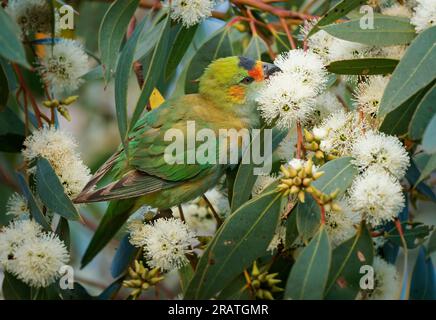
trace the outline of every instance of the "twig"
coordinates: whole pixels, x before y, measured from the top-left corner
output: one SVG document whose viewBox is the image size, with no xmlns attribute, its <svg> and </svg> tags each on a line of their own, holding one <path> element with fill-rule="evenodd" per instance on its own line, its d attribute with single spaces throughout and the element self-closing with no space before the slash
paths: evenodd
<svg viewBox="0 0 436 320">
<path fill-rule="evenodd" d="M 296 45 L 291 33 L 287 24 L 284 18 L 280 18 L 280 22 L 282 26 L 285 31 L 289 41 L 292 49 L 296 49 Z"/>
<path fill-rule="evenodd" d="M 222 220 L 219 216 L 215 210 L 213 206 L 206 196 L 207 195 L 203 195 L 203 199 L 204 199 L 211 210 L 214 217 L 217 223 L 217 229 L 223 224 Z"/>
<path fill-rule="evenodd" d="M 180 213 L 180 219 L 184 222 L 186 222 L 183 210 L 181 205 L 178 205 L 179 215 Z"/>
</svg>

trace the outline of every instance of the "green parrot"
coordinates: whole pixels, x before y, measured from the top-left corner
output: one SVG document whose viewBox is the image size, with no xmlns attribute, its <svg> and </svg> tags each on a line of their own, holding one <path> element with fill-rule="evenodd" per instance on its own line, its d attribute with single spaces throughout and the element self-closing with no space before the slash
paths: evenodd
<svg viewBox="0 0 436 320">
<path fill-rule="evenodd" d="M 148 205 L 154 208 L 164 209 L 179 205 L 200 196 L 216 185 L 219 180 L 231 165 L 218 163 L 191 163 L 184 161 L 180 163 L 168 163 L 165 157 L 165 149 L 173 142 L 164 136 L 169 129 L 178 129 L 186 135 L 188 121 L 194 121 L 196 132 L 204 128 L 212 129 L 218 138 L 220 129 L 251 129 L 260 127 L 260 120 L 255 101 L 256 93 L 265 80 L 280 69 L 273 64 L 257 61 L 244 57 L 233 56 L 215 60 L 207 68 L 199 80 L 199 92 L 167 100 L 159 107 L 145 114 L 136 124 L 128 135 L 128 153 L 122 147 L 103 164 L 94 175 L 81 193 L 74 200 L 75 204 L 102 201 L 111 201 L 107 212 L 103 218 L 83 259 L 82 264 L 89 262 L 93 257 L 118 230 L 131 214 L 144 205 Z M 96 188 L 98 182 L 107 175 L 114 177 L 114 181 L 100 188 Z M 185 142 L 184 154 L 180 156 L 185 160 L 190 151 Z M 195 149 L 203 142 L 196 141 Z M 93 243 L 96 238 L 100 238 L 99 243 Z M 112 231 L 107 231 L 110 224 Z"/>
</svg>

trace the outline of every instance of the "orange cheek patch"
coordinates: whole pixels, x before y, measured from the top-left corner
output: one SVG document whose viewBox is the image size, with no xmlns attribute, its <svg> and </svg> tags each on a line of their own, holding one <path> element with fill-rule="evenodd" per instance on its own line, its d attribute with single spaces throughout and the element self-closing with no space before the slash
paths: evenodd
<svg viewBox="0 0 436 320">
<path fill-rule="evenodd" d="M 228 93 L 232 101 L 238 103 L 244 102 L 245 98 L 245 90 L 242 86 L 234 85 L 229 88 Z"/>
<path fill-rule="evenodd" d="M 248 74 L 256 80 L 254 81 L 262 81 L 264 80 L 264 76 L 263 72 L 262 63 L 258 61 L 253 69 L 248 71 Z"/>
</svg>

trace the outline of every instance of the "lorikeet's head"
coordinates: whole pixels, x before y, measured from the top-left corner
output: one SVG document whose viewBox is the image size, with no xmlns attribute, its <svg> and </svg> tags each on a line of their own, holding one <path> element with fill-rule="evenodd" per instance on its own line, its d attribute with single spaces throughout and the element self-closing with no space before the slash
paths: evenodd
<svg viewBox="0 0 436 320">
<path fill-rule="evenodd" d="M 232 106 L 244 104 L 255 98 L 256 93 L 265 80 L 271 75 L 281 69 L 273 64 L 267 63 L 260 61 L 253 60 L 249 58 L 237 56 L 230 56 L 232 57 L 221 58 L 214 61 L 209 65 L 200 79 L 200 85 L 199 89 L 200 93 L 219 103 L 224 106 Z"/>
</svg>

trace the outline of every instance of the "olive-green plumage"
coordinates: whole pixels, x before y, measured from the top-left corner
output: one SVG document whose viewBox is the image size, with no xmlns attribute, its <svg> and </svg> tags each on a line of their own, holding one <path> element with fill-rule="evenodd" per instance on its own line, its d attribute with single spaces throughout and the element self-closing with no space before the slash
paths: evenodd
<svg viewBox="0 0 436 320">
<path fill-rule="evenodd" d="M 241 57 L 229 57 L 216 60 L 210 64 L 200 79 L 198 94 L 185 95 L 175 99 L 165 101 L 161 106 L 145 114 L 129 133 L 128 153 L 121 149 L 110 158 L 95 174 L 83 191 L 74 201 L 78 203 L 113 200 L 123 201 L 112 201 L 107 212 L 94 237 L 111 237 L 105 230 L 110 223 L 123 223 L 131 213 L 143 205 L 164 209 L 186 202 L 201 195 L 214 186 L 230 165 L 225 164 L 203 163 L 168 163 L 165 158 L 165 150 L 173 141 L 164 138 L 169 129 L 180 129 L 186 138 L 188 121 L 194 121 L 196 132 L 204 128 L 212 129 L 218 138 L 219 129 L 251 129 L 259 126 L 259 118 L 254 99 L 256 93 L 266 77 L 279 69 L 274 65 Z M 115 176 L 115 181 L 104 187 L 95 190 L 96 184 L 106 175 Z M 95 248 L 86 252 L 84 259 L 85 264 L 96 253 Z M 183 154 L 178 156 L 185 159 L 190 150 L 186 147 Z M 196 147 L 204 142 L 196 142 Z M 93 241 L 89 247 L 93 247 Z"/>
</svg>

